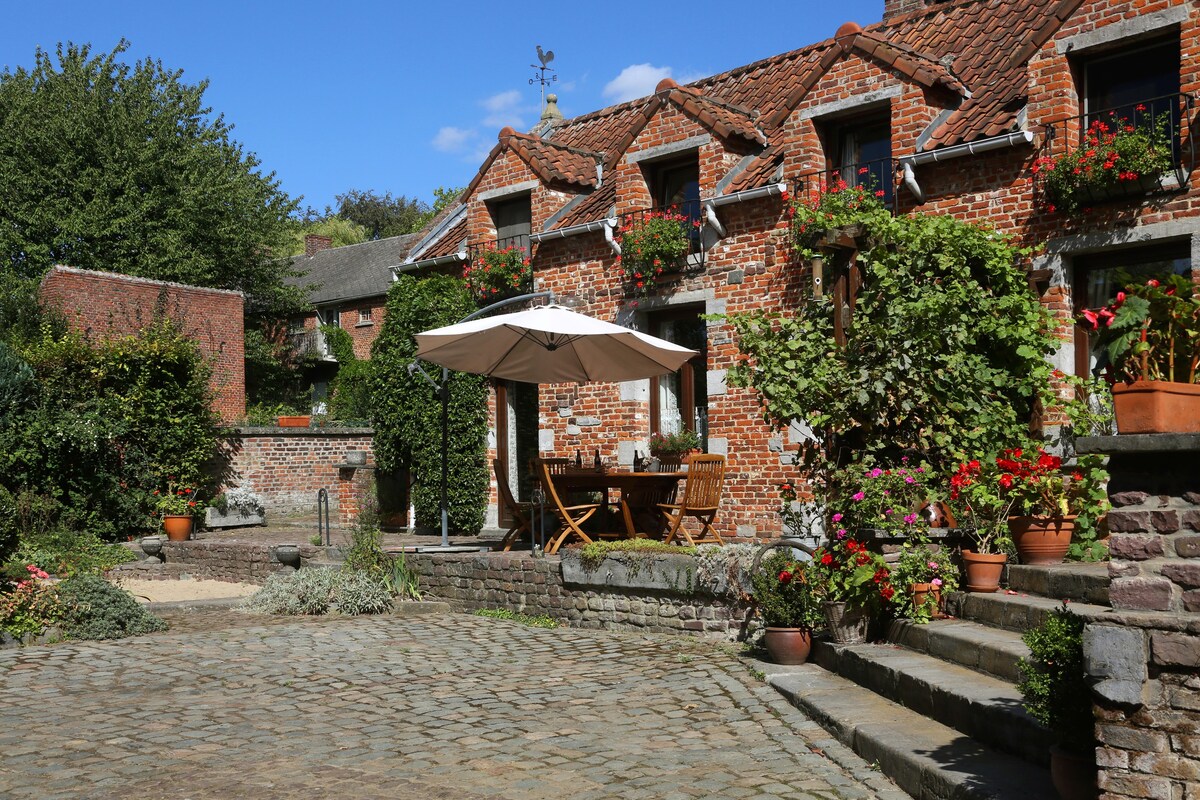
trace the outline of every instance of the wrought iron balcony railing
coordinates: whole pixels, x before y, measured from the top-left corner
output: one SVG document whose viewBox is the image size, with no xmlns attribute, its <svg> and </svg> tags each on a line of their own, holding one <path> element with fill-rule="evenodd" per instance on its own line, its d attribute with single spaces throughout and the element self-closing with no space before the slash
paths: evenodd
<svg viewBox="0 0 1200 800">
<path fill-rule="evenodd" d="M 621 215 L 617 235 L 622 247 L 622 258 L 626 260 L 637 258 L 640 243 L 644 240 L 648 243 L 661 239 L 669 239 L 678 231 L 678 236 L 684 240 L 686 247 L 682 248 L 675 247 L 668 241 L 665 248 L 678 253 L 674 257 L 668 258 L 661 264 L 665 272 L 690 272 L 703 270 L 705 249 L 704 236 L 706 221 L 701 201 L 697 199 L 676 203 L 668 206 L 630 211 Z M 662 228 L 646 237 L 644 231 Z"/>
<path fill-rule="evenodd" d="M 861 189 L 873 196 L 888 209 L 895 211 L 894 195 L 898 170 L 896 160 L 889 158 L 843 165 L 801 174 L 795 180 L 792 193 L 794 198 L 817 204 L 825 194 L 836 194 L 847 189 Z"/>
<path fill-rule="evenodd" d="M 288 332 L 288 339 L 297 356 L 303 358 L 314 357 L 318 360 L 332 362 L 337 361 L 328 345 L 325 335 L 319 328 Z"/>
<path fill-rule="evenodd" d="M 464 275 L 470 288 L 482 304 L 533 292 L 533 280 L 531 264 L 531 244 L 529 235 L 525 234 L 488 241 L 471 243 L 467 248 L 468 260 L 464 268 Z"/>
<path fill-rule="evenodd" d="M 1069 170 L 1073 175 L 1066 183 L 1079 195 L 1077 204 L 1089 205 L 1154 194 L 1186 191 L 1195 162 L 1194 137 L 1189 129 L 1195 102 L 1192 94 L 1176 93 L 1112 108 L 1101 109 L 1056 121 L 1046 127 L 1043 155 L 1038 159 L 1036 170 L 1040 189 L 1045 194 L 1053 181 L 1063 184 L 1063 171 Z M 1059 177 L 1051 178 L 1057 168 Z"/>
</svg>

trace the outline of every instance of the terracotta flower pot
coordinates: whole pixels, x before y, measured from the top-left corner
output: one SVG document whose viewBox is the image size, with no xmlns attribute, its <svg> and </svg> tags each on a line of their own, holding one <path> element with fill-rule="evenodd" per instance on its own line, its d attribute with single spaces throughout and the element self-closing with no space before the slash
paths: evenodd
<svg viewBox="0 0 1200 800">
<path fill-rule="evenodd" d="M 305 415 L 297 415 L 295 416 L 278 416 L 277 421 L 278 427 L 310 427 L 311 416 Z"/>
<path fill-rule="evenodd" d="M 1200 433 L 1200 384 L 1194 384 L 1160 381 L 1138 381 L 1131 384 L 1117 384 L 1112 387 L 1113 400 L 1118 434 L 1161 433 Z"/>
<path fill-rule="evenodd" d="M 1076 753 L 1065 750 L 1056 745 L 1050 748 L 1050 768 L 1052 783 L 1062 800 L 1094 800 L 1098 797 L 1097 768 L 1094 752 L 1084 753 Z"/>
<path fill-rule="evenodd" d="M 924 606 L 929 598 L 933 598 L 933 608 L 931 616 L 934 618 L 940 618 L 944 616 L 942 612 L 942 601 L 941 590 L 939 587 L 935 587 L 930 583 L 916 583 L 911 586 L 910 590 L 912 594 L 912 602 L 915 610 Z"/>
<path fill-rule="evenodd" d="M 1026 565 L 1048 566 L 1062 563 L 1070 544 L 1074 528 L 1075 514 L 1061 517 L 1009 517 L 1008 524 L 1021 564 Z"/>
<path fill-rule="evenodd" d="M 1007 554 L 981 554 L 973 551 L 963 550 L 962 554 L 966 575 L 966 589 L 972 592 L 987 593 L 996 592 L 1000 587 L 1000 581 L 1007 558 Z"/>
<path fill-rule="evenodd" d="M 858 644 L 866 641 L 868 625 L 871 620 L 866 608 L 854 607 L 845 602 L 825 601 L 823 605 L 823 613 L 832 638 L 837 644 Z"/>
<path fill-rule="evenodd" d="M 188 541 L 191 537 L 193 526 L 193 518 L 189 515 L 163 515 L 163 527 L 169 541 Z"/>
<path fill-rule="evenodd" d="M 810 653 L 812 642 L 811 631 L 801 628 L 779 627 L 766 627 L 764 634 L 764 645 L 772 662 L 783 665 L 797 665 L 806 663 Z"/>
</svg>

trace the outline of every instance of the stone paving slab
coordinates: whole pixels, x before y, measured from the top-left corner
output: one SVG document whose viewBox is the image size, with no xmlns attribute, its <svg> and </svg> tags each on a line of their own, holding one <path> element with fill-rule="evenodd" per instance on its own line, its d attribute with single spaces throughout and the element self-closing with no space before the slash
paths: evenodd
<svg viewBox="0 0 1200 800">
<path fill-rule="evenodd" d="M 450 614 L 405 618 L 277 618 L 212 610 L 170 613 L 171 631 L 116 642 L 70 643 L 0 653 L 0 797 L 9 798 L 358 798 L 752 798 L 903 799 L 905 794 L 754 677 L 731 649 L 680 637 L 570 629 L 537 629 L 502 620 Z"/>
</svg>

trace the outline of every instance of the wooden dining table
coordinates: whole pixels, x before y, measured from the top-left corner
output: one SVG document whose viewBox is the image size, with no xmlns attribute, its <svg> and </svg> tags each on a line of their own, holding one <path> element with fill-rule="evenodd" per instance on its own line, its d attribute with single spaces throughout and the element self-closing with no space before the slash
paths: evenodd
<svg viewBox="0 0 1200 800">
<path fill-rule="evenodd" d="M 573 492 L 600 492 L 604 494 L 603 504 L 612 507 L 611 490 L 617 490 L 636 512 L 657 512 L 653 505 L 639 502 L 639 498 L 669 497 L 680 481 L 686 478 L 687 472 L 650 472 L 615 469 L 600 470 L 582 468 L 568 470 L 552 475 L 556 490 L 562 495 Z M 626 523 L 623 535 L 630 538 L 638 534 Z"/>
</svg>

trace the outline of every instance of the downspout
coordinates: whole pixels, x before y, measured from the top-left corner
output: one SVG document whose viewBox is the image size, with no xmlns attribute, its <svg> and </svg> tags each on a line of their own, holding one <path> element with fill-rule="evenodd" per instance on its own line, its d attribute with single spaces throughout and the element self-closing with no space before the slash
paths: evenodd
<svg viewBox="0 0 1200 800">
<path fill-rule="evenodd" d="M 1034 139 L 1033 131 L 1023 130 L 999 136 L 908 156 L 899 159 L 903 172 L 903 178 L 905 185 L 920 202 L 924 203 L 924 193 L 917 182 L 913 167 L 930 163 L 935 163 L 969 155 L 974 155 L 1011 147 L 1032 143 Z"/>
<path fill-rule="evenodd" d="M 724 226 L 717 217 L 715 209 L 720 206 L 784 194 L 787 188 L 785 183 L 776 183 L 765 186 L 724 195 L 702 201 L 705 211 L 706 222 L 715 230 L 719 237 L 724 237 L 726 233 Z"/>
<path fill-rule="evenodd" d="M 614 240 L 614 232 L 617 225 L 617 220 L 612 218 L 607 218 L 601 221 L 604 223 L 604 233 L 605 241 L 616 256 L 620 256 L 622 253 L 621 245 Z"/>
</svg>

